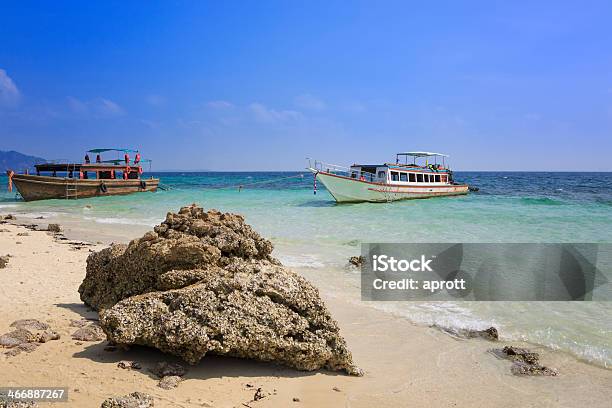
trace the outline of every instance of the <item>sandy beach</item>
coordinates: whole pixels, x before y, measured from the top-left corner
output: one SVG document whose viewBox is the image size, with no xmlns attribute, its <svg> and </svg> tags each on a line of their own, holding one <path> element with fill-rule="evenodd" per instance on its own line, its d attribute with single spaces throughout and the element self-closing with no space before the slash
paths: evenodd
<svg viewBox="0 0 612 408">
<path fill-rule="evenodd" d="M 338 298 L 306 271 L 298 271 L 320 288 L 321 294 L 341 329 L 356 362 L 366 373 L 362 378 L 324 371 L 304 372 L 272 364 L 208 355 L 197 366 L 191 366 L 178 388 L 166 391 L 157 386 L 158 379 L 148 371 L 160 361 L 177 362 L 181 360 L 150 348 L 134 347 L 127 351 L 106 351 L 107 341 L 74 341 L 70 335 L 77 329 L 71 326 L 71 320 L 87 319 L 96 320 L 98 315 L 80 301 L 77 289 L 84 277 L 86 260 L 90 251 L 102 249 L 105 244 L 75 247 L 72 240 L 62 240 L 48 232 L 36 231 L 7 223 L 0 226 L 0 256 L 10 254 L 9 263 L 1 270 L 0 333 L 10 332 L 12 321 L 27 318 L 37 319 L 48 324 L 61 335 L 60 339 L 42 344 L 32 352 L 9 356 L 3 353 L 0 357 L 0 384 L 7 386 L 42 386 L 69 387 L 69 403 L 61 406 L 98 407 L 106 398 L 140 391 L 153 395 L 157 407 L 242 407 L 303 406 L 310 407 L 487 406 L 504 407 L 527 406 L 607 406 L 612 394 L 612 371 L 582 362 L 567 354 L 516 342 L 511 345 L 530 347 L 540 353 L 542 363 L 559 371 L 557 377 L 518 377 L 511 374 L 509 361 L 496 358 L 488 351 L 507 344 L 479 339 L 457 339 L 435 328 L 421 327 L 388 313 Z M 143 367 L 139 370 L 120 369 L 116 364 L 123 360 L 137 361 Z M 258 387 L 265 398 L 253 400 Z"/>
</svg>

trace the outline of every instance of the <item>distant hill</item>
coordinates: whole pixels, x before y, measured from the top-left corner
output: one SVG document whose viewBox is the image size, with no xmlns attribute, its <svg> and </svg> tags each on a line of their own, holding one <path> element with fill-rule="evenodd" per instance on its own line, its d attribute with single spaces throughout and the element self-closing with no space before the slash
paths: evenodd
<svg viewBox="0 0 612 408">
<path fill-rule="evenodd" d="M 32 169 L 35 164 L 47 161 L 43 158 L 32 156 L 27 155 L 14 151 L 0 151 L 0 171 L 4 172 L 5 170 L 10 169 L 14 170 L 17 172 L 22 172 L 25 168 Z"/>
</svg>

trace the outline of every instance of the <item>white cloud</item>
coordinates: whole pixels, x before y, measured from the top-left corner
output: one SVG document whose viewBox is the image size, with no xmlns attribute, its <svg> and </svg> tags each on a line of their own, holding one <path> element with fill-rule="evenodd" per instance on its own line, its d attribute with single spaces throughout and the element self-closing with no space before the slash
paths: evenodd
<svg viewBox="0 0 612 408">
<path fill-rule="evenodd" d="M 121 106 L 114 102 L 108 99 L 102 98 L 98 98 L 94 103 L 94 108 L 100 113 L 104 115 L 112 115 L 110 116 L 118 115 L 122 115 L 124 112 Z"/>
<path fill-rule="evenodd" d="M 125 113 L 124 109 L 120 105 L 113 101 L 105 98 L 98 98 L 87 101 L 83 101 L 75 97 L 69 96 L 67 99 L 68 106 L 72 112 L 82 115 L 90 114 L 96 116 L 119 116 Z"/>
<path fill-rule="evenodd" d="M 8 106 L 16 104 L 19 100 L 21 95 L 19 90 L 14 82 L 8 75 L 6 71 L 0 68 L 0 105 L 6 105 Z"/>
<path fill-rule="evenodd" d="M 256 120 L 263 123 L 277 123 L 293 121 L 301 119 L 304 116 L 299 112 L 291 110 L 277 110 L 269 108 L 262 104 L 258 103 L 251 103 L 248 108 L 253 115 Z"/>
<path fill-rule="evenodd" d="M 234 107 L 235 106 L 231 103 L 227 101 L 221 100 L 217 100 L 215 101 L 211 101 L 206 104 L 208 107 L 216 109 L 226 109 Z"/>
<path fill-rule="evenodd" d="M 327 107 L 324 101 L 310 94 L 303 94 L 296 97 L 294 101 L 297 106 L 304 109 L 317 110 L 323 110 Z"/>
<path fill-rule="evenodd" d="M 87 113 L 89 109 L 86 103 L 82 101 L 77 98 L 70 96 L 68 97 L 67 98 L 67 102 L 70 109 L 71 110 L 76 113 Z"/>
<path fill-rule="evenodd" d="M 154 94 L 153 94 L 146 96 L 145 100 L 149 105 L 158 107 L 166 104 L 166 100 L 163 96 Z"/>
</svg>

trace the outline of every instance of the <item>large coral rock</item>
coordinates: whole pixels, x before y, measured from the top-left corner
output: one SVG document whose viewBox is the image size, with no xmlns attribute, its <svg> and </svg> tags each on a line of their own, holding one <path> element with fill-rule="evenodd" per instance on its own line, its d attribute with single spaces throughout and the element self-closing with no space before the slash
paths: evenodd
<svg viewBox="0 0 612 408">
<path fill-rule="evenodd" d="M 271 256 L 273 245 L 250 228 L 239 215 L 207 211 L 193 205 L 181 209 L 178 214 L 169 213 L 163 223 L 128 245 L 115 245 L 89 256 L 86 277 L 79 290 L 82 300 L 100 311 L 100 322 L 109 340 L 119 344 L 135 344 L 151 346 L 179 356 L 193 365 L 208 353 L 277 362 L 303 370 L 313 370 L 325 367 L 332 370 L 343 370 L 351 374 L 361 374 L 353 363 L 337 324 L 331 317 L 314 286 L 293 271 L 285 268 Z"/>
</svg>

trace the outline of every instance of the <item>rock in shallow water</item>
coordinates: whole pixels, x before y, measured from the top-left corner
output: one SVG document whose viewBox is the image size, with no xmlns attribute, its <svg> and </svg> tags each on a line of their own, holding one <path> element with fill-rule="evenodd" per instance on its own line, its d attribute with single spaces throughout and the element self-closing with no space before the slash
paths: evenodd
<svg viewBox="0 0 612 408">
<path fill-rule="evenodd" d="M 361 256 L 351 256 L 348 260 L 349 265 L 352 265 L 356 267 L 361 267 L 365 261 L 365 259 L 364 257 L 360 255 Z"/>
<path fill-rule="evenodd" d="M 61 231 L 61 227 L 60 225 L 55 223 L 50 223 L 52 224 L 48 224 L 47 231 L 54 233 L 60 233 Z"/>
<path fill-rule="evenodd" d="M 194 205 L 180 209 L 179 214 L 169 213 L 163 223 L 128 245 L 115 245 L 89 256 L 86 277 L 79 290 L 83 301 L 100 311 L 100 322 L 109 340 L 119 344 L 135 344 L 151 346 L 180 357 L 194 365 L 208 353 L 276 362 L 303 370 L 326 368 L 361 376 L 361 371 L 355 366 L 337 325 L 323 303 L 316 288 L 296 273 L 284 267 L 271 256 L 272 244 L 257 233 L 238 215 L 203 209 Z"/>
<path fill-rule="evenodd" d="M 495 349 L 491 350 L 492 353 L 501 358 L 507 359 L 513 362 L 511 369 L 512 374 L 519 376 L 554 376 L 558 375 L 557 370 L 541 365 L 539 361 L 539 354 L 524 348 L 510 346 L 506 346 L 502 349 Z"/>
</svg>

